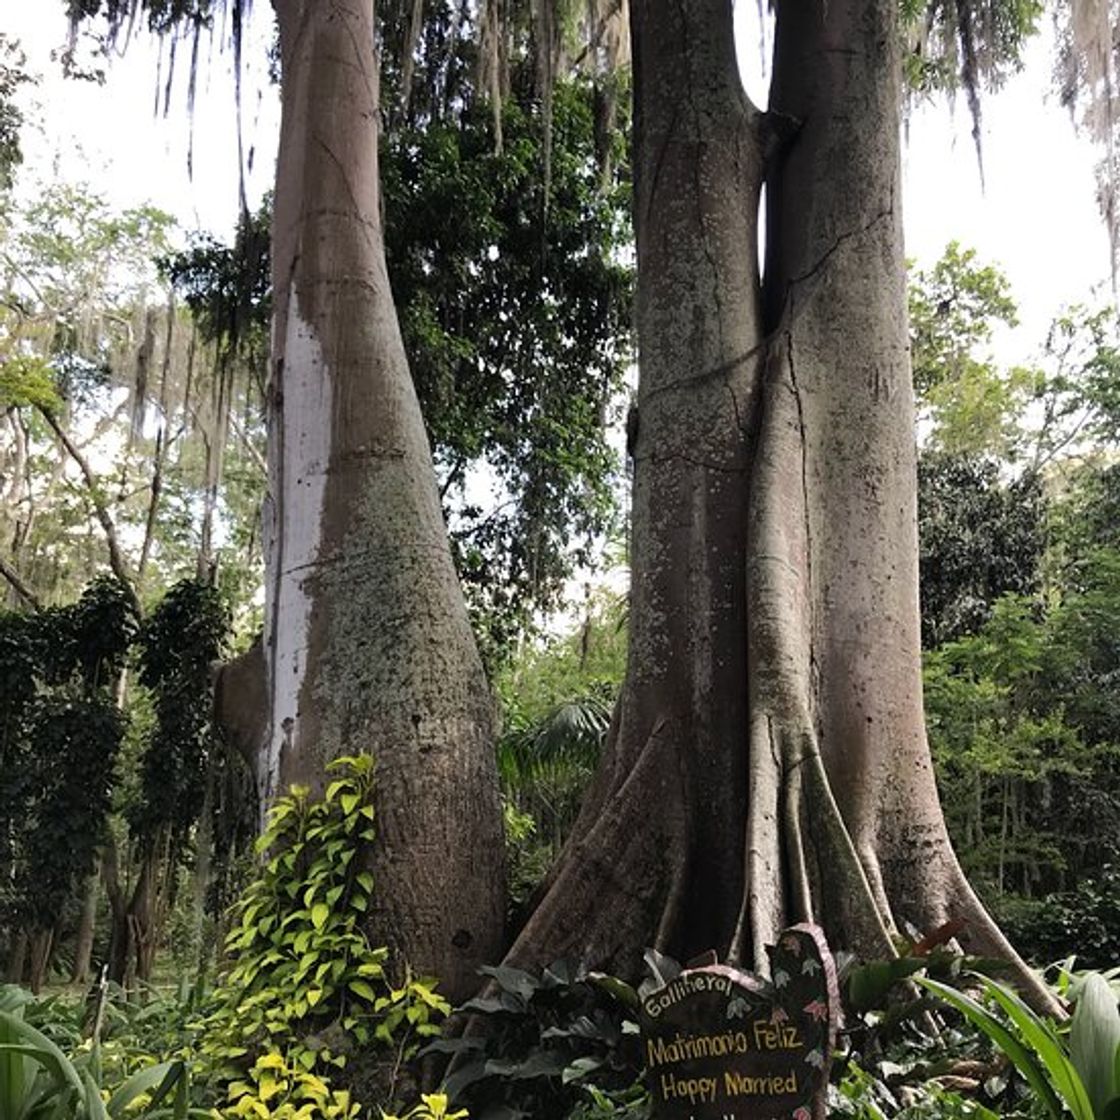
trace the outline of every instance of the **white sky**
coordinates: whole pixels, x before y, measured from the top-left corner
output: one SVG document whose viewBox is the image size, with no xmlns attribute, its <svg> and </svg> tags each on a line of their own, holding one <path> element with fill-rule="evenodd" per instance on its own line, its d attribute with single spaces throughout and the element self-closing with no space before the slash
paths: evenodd
<svg viewBox="0 0 1120 1120">
<path fill-rule="evenodd" d="M 1092 153 L 1050 91 L 1049 35 L 1031 45 L 1025 71 L 983 102 L 986 191 L 982 191 L 963 98 L 952 113 L 943 102 L 921 106 L 912 116 L 904 158 L 907 253 L 921 265 L 931 265 L 954 237 L 1006 271 L 1021 306 L 1023 326 L 1014 336 L 1000 340 L 1000 356 L 1009 361 L 1023 359 L 1043 339 L 1049 319 L 1063 303 L 1088 299 L 1108 300 L 1108 239 L 1096 209 Z M 0 0 L 0 28 L 21 40 L 41 84 L 33 91 L 40 128 L 26 137 L 27 163 L 20 186 L 25 192 L 50 175 L 87 182 L 122 206 L 148 201 L 175 214 L 184 226 L 229 235 L 237 212 L 237 167 L 231 56 L 203 43 L 194 120 L 194 176 L 188 180 L 185 93 L 189 46 L 181 45 L 176 67 L 176 88 L 167 118 L 154 112 L 157 52 L 149 37 L 112 62 L 104 87 L 63 80 L 49 55 L 67 39 L 61 0 Z M 246 45 L 243 111 L 245 144 L 255 152 L 249 187 L 252 204 L 270 184 L 278 116 L 275 91 L 266 85 L 264 53 L 271 36 L 271 6 L 262 0 L 255 5 L 250 40 Z M 747 70 L 758 70 L 757 34 L 746 30 Z M 740 0 L 745 22 L 757 8 L 754 0 Z"/>
<path fill-rule="evenodd" d="M 163 87 L 168 72 L 166 47 L 158 82 L 160 110 L 155 110 L 160 48 L 147 32 L 138 32 L 138 41 L 109 62 L 105 85 L 64 79 L 50 52 L 66 44 L 68 31 L 61 0 L 0 0 L 0 29 L 19 41 L 39 82 L 26 97 L 31 128 L 25 131 L 25 164 L 16 182 L 20 192 L 34 191 L 36 182 L 54 177 L 89 184 L 121 207 L 149 202 L 175 215 L 186 229 L 199 228 L 227 237 L 234 227 L 238 204 L 237 140 L 232 54 L 219 48 L 226 35 L 221 24 L 201 41 L 193 128 L 193 176 L 187 176 L 191 129 L 186 112 L 190 43 L 179 43 L 174 69 L 175 83 L 167 116 L 162 115 Z M 242 118 L 246 158 L 253 156 L 246 183 L 251 206 L 271 185 L 279 115 L 275 92 L 268 87 L 266 53 L 271 35 L 271 4 L 263 0 L 255 6 L 245 53 Z"/>
</svg>

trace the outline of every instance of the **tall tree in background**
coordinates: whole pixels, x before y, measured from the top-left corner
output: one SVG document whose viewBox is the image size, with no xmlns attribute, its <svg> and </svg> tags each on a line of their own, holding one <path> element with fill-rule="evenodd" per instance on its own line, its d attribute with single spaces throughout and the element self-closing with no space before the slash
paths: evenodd
<svg viewBox="0 0 1120 1120">
<path fill-rule="evenodd" d="M 985 953 L 1013 953 L 970 889 L 951 848 L 935 790 L 922 713 L 915 493 L 915 457 L 900 206 L 901 35 L 894 0 L 778 3 L 770 114 L 760 113 L 741 92 L 735 58 L 731 6 L 723 0 L 645 0 L 633 8 L 640 383 L 634 490 L 630 663 L 612 739 L 579 821 L 544 898 L 510 954 L 514 961 L 544 963 L 565 952 L 624 968 L 645 943 L 686 956 L 712 948 L 758 965 L 782 924 L 807 918 L 823 922 L 834 943 L 876 955 L 892 952 L 892 934 L 912 926 L 927 932 L 962 917 L 966 944 Z M 768 203 L 765 281 L 755 274 L 757 197 L 765 180 Z"/>
</svg>

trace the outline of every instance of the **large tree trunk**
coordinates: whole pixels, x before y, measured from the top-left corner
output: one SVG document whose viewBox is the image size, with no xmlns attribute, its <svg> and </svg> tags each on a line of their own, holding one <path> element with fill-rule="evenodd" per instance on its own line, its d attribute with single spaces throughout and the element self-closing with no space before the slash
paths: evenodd
<svg viewBox="0 0 1120 1120">
<path fill-rule="evenodd" d="M 635 220 L 639 269 L 637 312 L 640 374 L 634 480 L 630 641 L 627 677 L 608 748 L 549 892 L 514 948 L 514 958 L 542 963 L 571 953 L 627 972 L 646 944 L 670 947 L 685 957 L 729 940 L 743 891 L 747 766 L 746 500 L 753 418 L 757 410 L 761 332 L 755 243 L 757 200 L 762 178 L 762 121 L 741 92 L 735 64 L 730 4 L 717 0 L 633 3 L 635 110 Z"/>
<path fill-rule="evenodd" d="M 645 0 L 632 6 L 635 66 L 635 216 L 638 242 L 639 430 L 635 456 L 631 651 L 612 740 L 580 820 L 543 899 L 510 955 L 515 962 L 540 964 L 566 953 L 625 970 L 646 943 L 684 957 L 709 948 L 758 967 L 783 924 L 815 919 L 837 945 L 878 957 L 893 953 L 891 935 L 907 923 L 926 931 L 963 916 L 970 947 L 1011 954 L 958 870 L 940 811 L 924 729 L 921 692 L 914 447 L 899 189 L 900 65 L 894 0 L 779 2 L 771 115 L 753 111 L 740 90 L 727 0 Z M 760 296 L 755 270 L 757 189 L 769 173 L 766 285 Z"/>
<path fill-rule="evenodd" d="M 432 970 L 456 998 L 476 986 L 476 967 L 500 954 L 504 903 L 502 839 L 492 738 L 491 700 L 450 556 L 428 444 L 405 357 L 384 262 L 377 160 L 378 99 L 372 0 L 275 0 L 282 54 L 282 122 L 273 223 L 273 378 L 270 399 L 270 512 L 265 650 L 271 723 L 260 781 L 264 805 L 292 780 L 321 785 L 330 758 L 367 750 L 378 759 L 376 884 L 370 933 L 420 970 Z"/>
</svg>

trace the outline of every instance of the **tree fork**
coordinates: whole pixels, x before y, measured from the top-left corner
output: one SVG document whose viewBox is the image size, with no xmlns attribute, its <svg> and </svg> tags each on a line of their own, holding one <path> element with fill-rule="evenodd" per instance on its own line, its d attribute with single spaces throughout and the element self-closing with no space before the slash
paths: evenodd
<svg viewBox="0 0 1120 1120">
<path fill-rule="evenodd" d="M 959 915 L 971 922 L 969 946 L 1015 960 L 1031 1001 L 1054 1006 L 978 904 L 956 862 L 941 815 L 924 728 L 917 591 L 916 476 L 899 196 L 900 65 L 892 0 L 779 3 L 771 113 L 761 116 L 739 89 L 728 5 L 718 0 L 645 0 L 632 6 L 635 83 L 635 221 L 638 247 L 639 427 L 635 457 L 630 653 L 616 727 L 583 810 L 543 900 L 509 955 L 518 964 L 543 964 L 568 952 L 610 967 L 610 936 L 641 937 L 684 958 L 712 946 L 755 966 L 790 917 L 821 920 L 834 943 L 873 957 L 893 954 L 897 919 L 929 931 Z M 757 190 L 764 173 L 768 188 L 767 282 L 761 292 L 754 266 Z M 592 860 L 588 847 L 621 839 L 622 846 Z M 636 879 L 620 892 L 611 880 L 625 871 Z M 564 920 L 574 899 L 580 902 L 577 922 Z"/>
</svg>

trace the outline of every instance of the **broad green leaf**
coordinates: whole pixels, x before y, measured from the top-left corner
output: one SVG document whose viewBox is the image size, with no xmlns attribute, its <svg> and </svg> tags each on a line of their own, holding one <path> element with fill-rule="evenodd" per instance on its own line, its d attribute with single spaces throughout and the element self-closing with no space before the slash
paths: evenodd
<svg viewBox="0 0 1120 1120">
<path fill-rule="evenodd" d="M 371 985 L 364 980 L 360 979 L 354 979 L 349 982 L 348 986 L 351 991 L 368 1001 L 373 1002 L 376 998 L 376 994 Z"/>
<path fill-rule="evenodd" d="M 1081 1078 L 1051 1027 L 1025 1005 L 1020 998 L 1011 991 L 987 978 L 981 977 L 985 989 L 1000 1005 L 1019 1030 L 1023 1040 L 1041 1060 L 1049 1073 L 1053 1085 L 1076 1120 L 1094 1120 L 1092 1105 Z"/>
<path fill-rule="evenodd" d="M 1015 1037 L 1005 1025 L 975 1000 L 950 986 L 926 977 L 915 977 L 915 982 L 933 993 L 957 1010 L 985 1034 L 1010 1060 L 1029 1083 L 1052 1120 L 1063 1120 L 1064 1109 L 1061 1103 L 1038 1063 L 1019 1039 Z"/>
<path fill-rule="evenodd" d="M 185 1067 L 181 1061 L 168 1061 L 144 1068 L 125 1081 L 111 1096 L 107 1106 L 107 1111 L 112 1120 L 118 1120 L 125 1115 L 125 1111 L 134 1100 L 145 1093 L 152 1093 L 151 1106 L 157 1105 L 175 1084 L 177 1079 L 185 1075 Z"/>
<path fill-rule="evenodd" d="M 1092 973 L 1087 976 L 1080 988 L 1070 1031 L 1070 1052 L 1072 1061 L 1081 1077 L 1094 1113 L 1098 1118 L 1103 1117 L 1106 1108 L 1114 1098 L 1120 1097 L 1120 1009 L 1109 984 L 1100 974 Z"/>
</svg>

